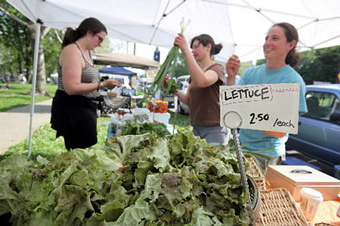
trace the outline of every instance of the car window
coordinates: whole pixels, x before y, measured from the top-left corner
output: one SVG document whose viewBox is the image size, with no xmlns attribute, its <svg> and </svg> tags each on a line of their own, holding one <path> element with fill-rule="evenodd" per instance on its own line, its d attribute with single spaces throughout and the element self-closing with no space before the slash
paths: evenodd
<svg viewBox="0 0 340 226">
<path fill-rule="evenodd" d="M 330 121 L 331 116 L 336 112 L 336 113 L 340 113 L 340 105 L 339 100 L 334 94 L 325 92 L 323 92 L 311 91 L 306 93 L 306 101 L 308 109 L 308 113 L 303 116 L 323 120 Z"/>
<path fill-rule="evenodd" d="M 177 88 L 183 92 L 186 92 L 187 87 L 189 83 L 188 82 L 190 76 L 188 75 L 183 75 L 185 76 L 181 76 L 177 78 L 177 83 L 179 87 Z"/>
</svg>

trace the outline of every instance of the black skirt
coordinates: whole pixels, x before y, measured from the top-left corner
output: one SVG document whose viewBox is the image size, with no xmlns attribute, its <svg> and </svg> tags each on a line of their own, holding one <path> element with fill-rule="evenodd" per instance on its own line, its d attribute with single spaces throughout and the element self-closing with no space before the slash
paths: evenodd
<svg viewBox="0 0 340 226">
<path fill-rule="evenodd" d="M 51 127 L 57 132 L 55 137 L 63 136 L 64 138 L 66 149 L 70 150 L 77 148 L 87 148 L 92 146 L 97 143 L 97 111 L 98 105 L 90 99 L 80 95 L 69 95 L 65 92 L 58 89 L 53 99 L 51 113 Z"/>
</svg>

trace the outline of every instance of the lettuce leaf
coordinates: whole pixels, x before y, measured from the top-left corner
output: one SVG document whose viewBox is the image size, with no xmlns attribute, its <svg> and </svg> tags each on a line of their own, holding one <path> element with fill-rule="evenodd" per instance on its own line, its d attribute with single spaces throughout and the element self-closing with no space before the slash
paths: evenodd
<svg viewBox="0 0 340 226">
<path fill-rule="evenodd" d="M 220 146 L 208 146 L 206 142 L 195 136 L 189 131 L 163 137 L 159 137 L 154 132 L 138 135 L 117 136 L 107 139 L 107 147 L 101 148 L 78 149 L 56 155 L 51 161 L 38 157 L 35 161 L 25 156 L 11 156 L 0 162 L 0 216 L 10 212 L 12 225 L 79 225 L 90 226 L 143 225 L 147 226 L 174 225 L 251 225 L 253 221 L 253 214 L 241 182 L 240 171 L 235 153 L 226 147 Z"/>
</svg>

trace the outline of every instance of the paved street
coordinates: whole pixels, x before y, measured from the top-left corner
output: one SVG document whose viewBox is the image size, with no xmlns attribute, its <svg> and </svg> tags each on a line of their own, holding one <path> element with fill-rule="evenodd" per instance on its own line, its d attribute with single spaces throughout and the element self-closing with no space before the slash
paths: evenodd
<svg viewBox="0 0 340 226">
<path fill-rule="evenodd" d="M 0 112 L 0 154 L 2 154 L 8 150 L 8 148 L 29 138 L 29 134 L 30 118 L 31 106 L 26 106 L 6 111 L 8 112 Z M 50 114 L 52 99 L 42 102 L 36 103 L 35 108 L 35 112 L 33 116 L 33 121 L 32 125 L 33 131 L 37 129 L 41 126 L 49 122 L 50 118 Z"/>
</svg>

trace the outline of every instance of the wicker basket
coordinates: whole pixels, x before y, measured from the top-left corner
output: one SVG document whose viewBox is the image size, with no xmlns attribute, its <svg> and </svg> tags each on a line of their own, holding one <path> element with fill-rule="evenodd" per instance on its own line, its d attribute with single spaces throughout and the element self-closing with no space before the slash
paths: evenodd
<svg viewBox="0 0 340 226">
<path fill-rule="evenodd" d="M 260 170 L 255 161 L 253 157 L 247 157 L 248 162 L 249 164 L 249 168 L 246 173 L 252 177 L 252 178 L 256 183 L 258 187 L 259 191 L 265 190 L 266 186 L 265 182 L 265 178 L 263 174 Z"/>
<path fill-rule="evenodd" d="M 311 223 L 310 226 L 336 226 L 338 225 L 327 223 L 321 222 L 319 223 L 313 223 L 315 224 Z"/>
<path fill-rule="evenodd" d="M 259 226 L 267 225 L 270 226 L 307 226 L 308 224 L 305 217 L 302 212 L 296 204 L 293 198 L 289 192 L 284 188 L 276 188 L 278 189 L 263 190 L 260 192 L 261 204 L 259 217 L 256 220 L 256 225 Z"/>
</svg>

